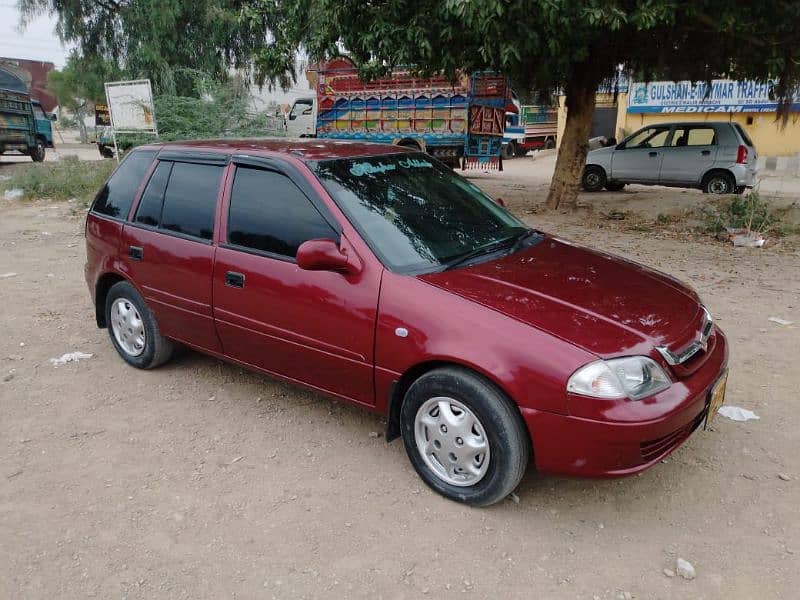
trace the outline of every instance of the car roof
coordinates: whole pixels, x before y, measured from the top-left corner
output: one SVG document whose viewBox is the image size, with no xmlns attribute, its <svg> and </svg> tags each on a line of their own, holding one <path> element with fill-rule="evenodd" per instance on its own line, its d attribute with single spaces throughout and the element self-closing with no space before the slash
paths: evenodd
<svg viewBox="0 0 800 600">
<path fill-rule="evenodd" d="M 644 125 L 642 129 L 650 127 L 661 127 L 663 126 L 668 127 L 673 126 L 677 127 L 690 126 L 726 126 L 731 125 L 731 122 L 725 121 L 684 121 L 686 122 L 677 121 L 675 122 L 671 122 L 655 123 Z"/>
<path fill-rule="evenodd" d="M 163 149 L 192 152 L 197 151 L 264 156 L 276 154 L 289 154 L 304 161 L 312 161 L 403 153 L 408 152 L 409 148 L 393 145 L 343 140 L 321 139 L 257 138 L 255 139 L 227 139 L 183 141 L 141 146 L 141 149 Z"/>
</svg>

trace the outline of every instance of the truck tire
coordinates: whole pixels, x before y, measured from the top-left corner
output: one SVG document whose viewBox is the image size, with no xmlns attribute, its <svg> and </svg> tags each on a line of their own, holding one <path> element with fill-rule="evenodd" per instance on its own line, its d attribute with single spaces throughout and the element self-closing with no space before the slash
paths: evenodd
<svg viewBox="0 0 800 600">
<path fill-rule="evenodd" d="M 517 147 L 514 141 L 512 141 L 502 146 L 502 157 L 505 159 L 511 159 L 516 155 L 517 151 Z"/>
<path fill-rule="evenodd" d="M 42 162 L 45 160 L 45 156 L 46 152 L 44 143 L 41 139 L 37 139 L 34 147 L 30 151 L 30 156 L 34 162 Z"/>
<path fill-rule="evenodd" d="M 550 150 L 548 149 L 553 149 L 556 147 L 556 143 L 554 139 L 552 138 L 548 138 L 545 142 L 544 148 Z"/>
</svg>

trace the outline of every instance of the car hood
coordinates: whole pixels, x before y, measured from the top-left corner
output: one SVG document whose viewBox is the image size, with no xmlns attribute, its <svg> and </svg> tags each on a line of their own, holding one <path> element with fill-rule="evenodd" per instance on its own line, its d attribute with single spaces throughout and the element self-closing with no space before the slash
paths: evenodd
<svg viewBox="0 0 800 600">
<path fill-rule="evenodd" d="M 539 243 L 509 256 L 475 265 L 420 276 L 424 281 L 540 329 L 602 357 L 632 354 L 651 354 L 655 345 L 674 347 L 683 344 L 689 332 L 699 324 L 704 314 L 698 297 L 692 290 L 671 277 L 618 257 L 591 250 L 551 236 L 544 236 Z"/>
</svg>

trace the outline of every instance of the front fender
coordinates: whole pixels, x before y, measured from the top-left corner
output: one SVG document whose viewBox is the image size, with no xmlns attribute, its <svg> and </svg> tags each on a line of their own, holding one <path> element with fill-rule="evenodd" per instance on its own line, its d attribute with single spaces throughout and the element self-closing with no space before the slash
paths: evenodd
<svg viewBox="0 0 800 600">
<path fill-rule="evenodd" d="M 494 310 L 451 293 L 413 277 L 386 272 L 382 283 L 376 332 L 375 357 L 376 403 L 379 410 L 386 411 L 393 383 L 421 365 L 454 364 L 466 367 L 484 376 L 500 388 L 519 406 L 563 414 L 567 414 L 566 381 L 576 368 L 594 359 L 593 355 L 551 335 L 506 316 Z"/>
</svg>

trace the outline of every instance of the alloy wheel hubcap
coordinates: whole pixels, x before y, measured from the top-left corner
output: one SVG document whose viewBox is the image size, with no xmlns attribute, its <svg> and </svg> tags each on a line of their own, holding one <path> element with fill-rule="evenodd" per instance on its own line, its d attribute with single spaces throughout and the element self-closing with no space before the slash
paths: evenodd
<svg viewBox="0 0 800 600">
<path fill-rule="evenodd" d="M 711 181 L 709 187 L 710 191 L 715 194 L 723 194 L 727 192 L 728 187 L 726 181 L 722 179 L 715 179 Z"/>
<path fill-rule="evenodd" d="M 488 469 L 490 458 L 490 449 L 484 428 L 474 413 L 466 406 L 453 398 L 445 397 L 434 397 L 426 401 L 418 410 L 415 419 L 415 439 L 417 448 L 423 461 L 439 479 L 451 485 L 463 487 L 475 485 L 484 477 Z"/>
<path fill-rule="evenodd" d="M 129 355 L 133 357 L 141 355 L 145 348 L 146 338 L 144 323 L 138 311 L 131 301 L 125 298 L 117 298 L 111 306 L 111 322 L 112 330 L 116 340 L 122 349 Z"/>
<path fill-rule="evenodd" d="M 593 173 L 589 173 L 586 177 L 586 181 L 589 187 L 594 187 L 598 185 L 599 183 L 599 177 L 597 174 Z"/>
</svg>

